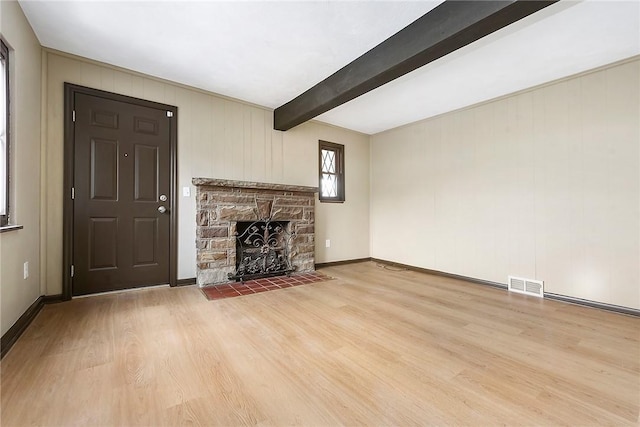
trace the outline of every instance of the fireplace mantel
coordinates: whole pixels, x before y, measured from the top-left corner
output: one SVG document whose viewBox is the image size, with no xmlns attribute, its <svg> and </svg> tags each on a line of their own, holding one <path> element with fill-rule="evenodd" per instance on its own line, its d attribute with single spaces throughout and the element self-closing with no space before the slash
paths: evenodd
<svg viewBox="0 0 640 427">
<path fill-rule="evenodd" d="M 280 184 L 244 181 L 228 180 L 224 179 L 204 178 L 193 178 L 192 182 L 194 186 L 205 186 L 231 188 L 242 189 L 267 190 L 271 190 L 287 192 L 304 193 L 318 193 L 318 187 L 314 187 Z"/>
<path fill-rule="evenodd" d="M 314 214 L 316 187 L 208 178 L 193 178 L 192 182 L 196 188 L 196 223 L 197 283 L 201 286 L 228 282 L 230 273 L 234 274 L 236 267 L 236 234 L 238 222 L 265 220 L 286 221 L 292 236 L 289 249 L 290 263 L 297 272 L 313 271 L 315 266 Z"/>
</svg>

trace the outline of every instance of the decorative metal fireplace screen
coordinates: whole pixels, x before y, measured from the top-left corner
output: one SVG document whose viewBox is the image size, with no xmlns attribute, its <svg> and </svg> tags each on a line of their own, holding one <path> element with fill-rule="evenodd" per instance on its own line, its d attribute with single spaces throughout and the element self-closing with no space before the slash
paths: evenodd
<svg viewBox="0 0 640 427">
<path fill-rule="evenodd" d="M 266 220 L 251 222 L 236 222 L 236 272 L 228 275 L 229 279 L 242 281 L 248 279 L 288 274 L 294 271 L 289 260 L 289 248 L 292 235 L 288 230 L 288 221 L 275 221 Z"/>
</svg>

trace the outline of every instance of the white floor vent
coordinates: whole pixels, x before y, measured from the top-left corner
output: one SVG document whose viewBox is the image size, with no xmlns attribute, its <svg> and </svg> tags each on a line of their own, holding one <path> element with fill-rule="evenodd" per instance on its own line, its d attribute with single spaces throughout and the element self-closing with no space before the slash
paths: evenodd
<svg viewBox="0 0 640 427">
<path fill-rule="evenodd" d="M 508 276 L 508 290 L 511 291 L 539 297 L 544 297 L 544 292 L 543 281 L 521 278 L 512 276 Z"/>
</svg>

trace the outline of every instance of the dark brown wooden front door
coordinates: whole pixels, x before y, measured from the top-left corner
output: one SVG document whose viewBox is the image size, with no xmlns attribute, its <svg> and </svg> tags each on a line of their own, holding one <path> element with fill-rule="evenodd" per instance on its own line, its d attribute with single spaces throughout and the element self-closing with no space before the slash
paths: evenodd
<svg viewBox="0 0 640 427">
<path fill-rule="evenodd" d="M 79 295 L 166 283 L 170 283 L 170 226 L 172 185 L 171 180 L 171 119 L 164 110 L 76 92 L 74 96 L 75 123 L 74 129 L 73 224 L 72 295 Z"/>
</svg>

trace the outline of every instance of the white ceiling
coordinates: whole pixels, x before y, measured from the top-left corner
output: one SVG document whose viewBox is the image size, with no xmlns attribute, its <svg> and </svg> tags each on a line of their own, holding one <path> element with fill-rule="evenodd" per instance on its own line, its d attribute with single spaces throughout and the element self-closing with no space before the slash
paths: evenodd
<svg viewBox="0 0 640 427">
<path fill-rule="evenodd" d="M 266 107 L 275 108 L 297 96 L 438 5 L 441 1 L 145 1 L 47 1 L 19 0 L 24 12 L 43 46 L 70 53 L 192 86 Z M 595 0 L 578 2 L 563 0 L 558 3 L 316 118 L 321 121 L 371 134 L 470 105 L 640 54 L 640 0 L 617 1 Z"/>
</svg>

